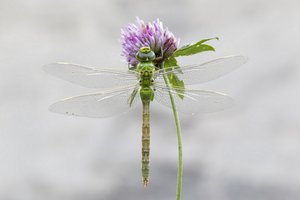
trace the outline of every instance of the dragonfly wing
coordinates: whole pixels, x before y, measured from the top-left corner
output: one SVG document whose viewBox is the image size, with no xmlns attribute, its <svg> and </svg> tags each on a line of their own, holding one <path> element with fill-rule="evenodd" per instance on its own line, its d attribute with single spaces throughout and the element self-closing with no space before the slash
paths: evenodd
<svg viewBox="0 0 300 200">
<path fill-rule="evenodd" d="M 159 82 L 164 82 L 162 75 L 165 74 L 175 73 L 181 80 L 183 80 L 186 85 L 201 83 L 216 79 L 232 71 L 237 68 L 243 64 L 247 61 L 247 58 L 243 56 L 228 56 L 226 57 L 220 58 L 201 64 L 182 67 L 180 69 L 176 68 L 170 71 L 164 72 L 164 70 L 159 70 L 157 80 Z"/>
<path fill-rule="evenodd" d="M 59 62 L 50 64 L 44 66 L 44 70 L 50 74 L 60 78 L 79 85 L 90 88 L 108 88 L 116 86 L 122 86 L 135 83 L 137 82 L 137 75 L 135 71 L 121 70 L 101 69 L 92 68 L 80 65 L 68 63 Z"/>
<path fill-rule="evenodd" d="M 140 86 L 131 87 L 133 86 L 116 90 L 98 93 L 89 94 L 85 95 L 67 98 L 62 100 L 55 103 L 50 106 L 49 110 L 57 113 L 71 115 L 86 117 L 99 118 L 109 117 L 114 115 L 121 114 L 127 112 L 131 108 L 136 106 L 136 102 L 138 102 L 139 92 L 136 94 L 134 99 L 129 103 L 132 91 Z"/>
<path fill-rule="evenodd" d="M 187 114 L 194 114 L 214 112 L 222 110 L 229 107 L 233 105 L 233 99 L 230 97 L 222 93 L 212 91 L 202 90 L 190 90 L 186 89 L 183 91 L 178 91 L 170 90 L 175 102 L 177 108 L 179 112 Z M 172 108 L 169 93 L 169 89 L 167 88 L 157 87 L 155 93 L 155 98 L 158 102 L 167 107 Z M 181 99 L 178 94 L 182 97 Z"/>
</svg>

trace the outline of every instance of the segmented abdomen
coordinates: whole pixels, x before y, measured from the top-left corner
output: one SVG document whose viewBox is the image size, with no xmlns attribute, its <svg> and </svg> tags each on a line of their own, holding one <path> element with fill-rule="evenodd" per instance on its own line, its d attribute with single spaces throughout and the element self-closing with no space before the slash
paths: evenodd
<svg viewBox="0 0 300 200">
<path fill-rule="evenodd" d="M 144 187 L 146 187 L 148 183 L 149 179 L 149 166 L 150 158 L 149 160 L 150 152 L 150 112 L 149 105 L 150 107 L 150 102 L 143 102 L 143 111 L 142 118 L 143 116 L 142 133 L 142 172 Z"/>
</svg>

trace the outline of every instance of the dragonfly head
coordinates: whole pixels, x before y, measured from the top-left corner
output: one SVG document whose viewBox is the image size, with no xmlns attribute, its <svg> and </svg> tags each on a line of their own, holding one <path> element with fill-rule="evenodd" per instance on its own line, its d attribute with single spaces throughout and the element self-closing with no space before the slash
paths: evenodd
<svg viewBox="0 0 300 200">
<path fill-rule="evenodd" d="M 141 62 L 146 62 L 153 61 L 155 58 L 155 54 L 151 49 L 150 47 L 146 46 L 142 47 L 141 47 L 138 52 L 137 51 L 136 58 Z"/>
</svg>

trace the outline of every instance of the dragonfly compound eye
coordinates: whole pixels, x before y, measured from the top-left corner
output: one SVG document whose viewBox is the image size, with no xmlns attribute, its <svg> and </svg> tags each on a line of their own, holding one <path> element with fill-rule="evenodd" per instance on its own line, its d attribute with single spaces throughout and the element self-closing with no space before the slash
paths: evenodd
<svg viewBox="0 0 300 200">
<path fill-rule="evenodd" d="M 155 54 L 151 49 L 150 47 L 141 47 L 139 51 L 137 52 L 136 57 L 140 62 L 142 62 L 153 61 L 155 58 Z"/>
</svg>

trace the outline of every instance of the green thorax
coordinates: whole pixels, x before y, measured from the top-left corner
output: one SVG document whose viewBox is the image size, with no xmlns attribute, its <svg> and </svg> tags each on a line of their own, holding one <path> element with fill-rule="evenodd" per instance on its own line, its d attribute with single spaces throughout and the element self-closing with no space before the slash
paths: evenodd
<svg viewBox="0 0 300 200">
<path fill-rule="evenodd" d="M 139 74 L 140 84 L 141 87 L 149 87 L 153 85 L 155 69 L 155 65 L 153 63 L 154 58 L 155 60 L 155 55 L 153 51 L 151 51 L 150 47 L 142 47 L 138 52 L 135 57 L 139 60 L 139 64 L 137 66 L 137 70 Z"/>
<path fill-rule="evenodd" d="M 138 52 L 136 56 L 136 57 L 139 61 L 139 63 L 137 66 L 137 70 L 139 74 L 140 84 L 141 88 L 140 92 L 142 100 L 144 101 L 148 101 L 153 100 L 154 94 L 153 88 L 152 87 L 154 79 L 155 67 L 154 63 L 153 65 L 153 60 L 155 59 L 155 55 L 153 51 L 151 51 L 150 47 L 142 47 Z"/>
</svg>

